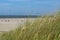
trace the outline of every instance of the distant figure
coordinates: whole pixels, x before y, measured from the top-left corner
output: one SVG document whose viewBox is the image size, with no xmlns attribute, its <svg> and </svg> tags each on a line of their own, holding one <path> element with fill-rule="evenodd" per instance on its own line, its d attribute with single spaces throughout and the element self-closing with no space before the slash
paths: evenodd
<svg viewBox="0 0 60 40">
<path fill-rule="evenodd" d="M 7 22 L 7 20 L 4 21 Z"/>
<path fill-rule="evenodd" d="M 0 21 L 3 22 L 3 20 Z"/>
<path fill-rule="evenodd" d="M 10 20 L 7 21 L 10 22 Z"/>
</svg>

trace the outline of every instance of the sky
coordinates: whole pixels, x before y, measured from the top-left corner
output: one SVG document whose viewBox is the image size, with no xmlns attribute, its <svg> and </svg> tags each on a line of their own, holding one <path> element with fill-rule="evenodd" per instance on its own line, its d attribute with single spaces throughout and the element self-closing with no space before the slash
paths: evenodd
<svg viewBox="0 0 60 40">
<path fill-rule="evenodd" d="M 0 15 L 40 15 L 48 13 L 52 13 L 57 11 L 60 10 L 60 0 L 0 0 Z"/>
</svg>

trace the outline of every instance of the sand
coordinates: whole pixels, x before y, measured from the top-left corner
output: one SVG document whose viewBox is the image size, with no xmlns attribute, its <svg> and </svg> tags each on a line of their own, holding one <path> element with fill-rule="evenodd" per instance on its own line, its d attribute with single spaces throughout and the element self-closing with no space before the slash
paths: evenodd
<svg viewBox="0 0 60 40">
<path fill-rule="evenodd" d="M 23 25 L 27 20 L 31 20 L 32 19 L 33 20 L 35 18 L 28 18 L 30 19 L 26 18 L 0 18 L 0 32 L 13 30 L 17 28 L 19 25 Z"/>
</svg>

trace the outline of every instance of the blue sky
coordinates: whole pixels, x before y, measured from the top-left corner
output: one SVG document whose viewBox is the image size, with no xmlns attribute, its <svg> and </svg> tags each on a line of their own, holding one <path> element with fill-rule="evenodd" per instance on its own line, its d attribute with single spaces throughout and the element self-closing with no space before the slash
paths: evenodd
<svg viewBox="0 0 60 40">
<path fill-rule="evenodd" d="M 60 0 L 0 0 L 0 15 L 39 15 L 43 14 L 57 12 L 55 11 L 60 10 Z"/>
</svg>

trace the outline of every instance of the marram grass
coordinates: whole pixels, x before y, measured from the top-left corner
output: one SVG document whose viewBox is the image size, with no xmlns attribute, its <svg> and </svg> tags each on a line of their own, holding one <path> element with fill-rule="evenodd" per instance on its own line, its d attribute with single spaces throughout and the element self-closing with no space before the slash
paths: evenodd
<svg viewBox="0 0 60 40">
<path fill-rule="evenodd" d="M 8 32 L 0 33 L 0 40 L 60 40 L 60 17 L 59 19 L 60 15 L 53 15 L 55 16 L 50 17 L 52 16 L 48 16 L 37 18 L 35 18 L 37 19 L 33 21 L 35 22 L 29 22 L 29 20 L 26 20 L 28 21 L 24 24 L 26 25 L 20 26 L 15 30 Z"/>
</svg>

